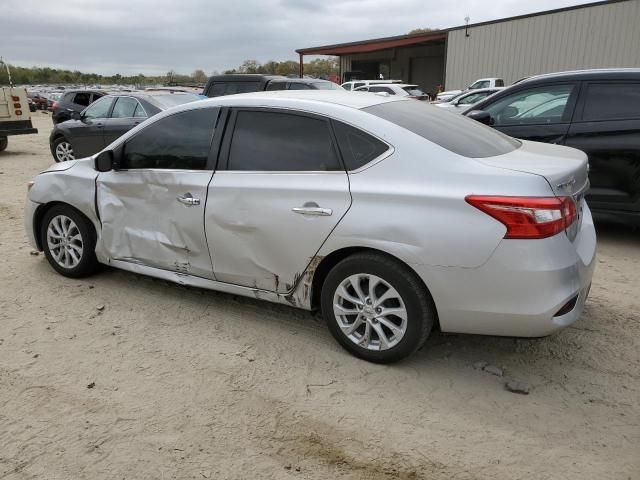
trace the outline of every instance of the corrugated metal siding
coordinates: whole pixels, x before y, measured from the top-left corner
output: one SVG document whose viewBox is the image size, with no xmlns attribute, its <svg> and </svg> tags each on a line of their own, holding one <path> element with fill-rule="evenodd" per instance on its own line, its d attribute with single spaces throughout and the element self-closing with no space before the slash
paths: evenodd
<svg viewBox="0 0 640 480">
<path fill-rule="evenodd" d="M 525 76 L 559 71 L 590 68 L 625 67 L 640 67 L 640 0 L 629 1 L 596 6 L 469 28 L 470 37 L 465 37 L 465 29 L 449 31 L 446 67 L 446 89 L 462 88 L 481 77 L 502 77 L 508 85 Z"/>
</svg>

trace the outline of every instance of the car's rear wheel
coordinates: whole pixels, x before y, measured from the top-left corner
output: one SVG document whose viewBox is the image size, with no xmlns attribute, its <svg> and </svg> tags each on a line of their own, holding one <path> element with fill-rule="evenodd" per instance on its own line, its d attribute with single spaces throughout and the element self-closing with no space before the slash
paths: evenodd
<svg viewBox="0 0 640 480">
<path fill-rule="evenodd" d="M 75 278 L 87 276 L 95 272 L 98 268 L 98 263 L 95 254 L 96 237 L 90 221 L 82 214 L 70 206 L 64 205 L 55 205 L 45 213 L 40 230 L 40 239 L 47 259 L 53 268 L 64 276 Z"/>
<path fill-rule="evenodd" d="M 372 362 L 387 363 L 397 361 L 412 354 L 424 344 L 435 322 L 436 312 L 431 296 L 415 273 L 399 262 L 384 255 L 366 252 L 350 256 L 340 262 L 329 272 L 322 287 L 321 302 L 323 315 L 333 336 L 346 350 L 359 357 Z"/>
<path fill-rule="evenodd" d="M 6 150 L 6 149 L 8 145 L 8 138 L 6 137 L 0 137 L 0 152 Z"/>
<path fill-rule="evenodd" d="M 58 137 L 54 142 L 53 148 L 54 158 L 56 162 L 62 162 L 72 160 L 76 159 L 75 158 L 72 146 L 70 142 L 64 137 Z"/>
</svg>

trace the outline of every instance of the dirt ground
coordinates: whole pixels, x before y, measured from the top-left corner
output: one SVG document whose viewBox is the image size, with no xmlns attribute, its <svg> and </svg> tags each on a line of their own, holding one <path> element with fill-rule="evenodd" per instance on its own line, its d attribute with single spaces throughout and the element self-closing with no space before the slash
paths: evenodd
<svg viewBox="0 0 640 480">
<path fill-rule="evenodd" d="M 38 135 L 9 138 L 9 149 L 0 158 L 0 479 L 411 479 L 640 479 L 640 233 L 609 226 L 599 227 L 598 265 L 584 317 L 569 329 L 545 339 L 517 339 L 433 333 L 424 349 L 409 360 L 393 366 L 372 365 L 350 356 L 334 342 L 320 318 L 303 311 L 219 293 L 191 289 L 109 268 L 90 279 L 71 280 L 54 273 L 42 255 L 32 255 L 24 235 L 22 210 L 27 181 L 53 162 L 47 144 L 52 121 L 46 113 L 33 114 Z M 531 384 L 528 396 L 506 392 L 504 382 L 511 378 Z M 472 368 L 480 360 L 505 369 L 504 378 Z"/>
</svg>

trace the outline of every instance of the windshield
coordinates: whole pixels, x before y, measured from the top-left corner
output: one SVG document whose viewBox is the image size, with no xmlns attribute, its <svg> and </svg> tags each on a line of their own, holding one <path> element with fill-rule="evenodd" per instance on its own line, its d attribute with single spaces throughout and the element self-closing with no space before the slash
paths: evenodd
<svg viewBox="0 0 640 480">
<path fill-rule="evenodd" d="M 506 154 L 521 146 L 521 142 L 476 121 L 460 115 L 453 114 L 437 107 L 411 100 L 403 100 L 383 103 L 362 109 L 408 130 L 456 154 L 472 158 L 482 158 Z"/>
<path fill-rule="evenodd" d="M 165 94 L 155 95 L 149 96 L 149 101 L 164 110 L 175 106 L 195 101 L 201 99 L 196 95 L 188 93 L 177 93 L 175 94 Z"/>
</svg>

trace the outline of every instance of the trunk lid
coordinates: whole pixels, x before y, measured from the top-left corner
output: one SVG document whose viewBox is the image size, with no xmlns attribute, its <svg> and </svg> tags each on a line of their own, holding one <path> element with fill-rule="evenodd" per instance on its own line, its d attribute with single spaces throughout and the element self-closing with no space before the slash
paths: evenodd
<svg viewBox="0 0 640 480">
<path fill-rule="evenodd" d="M 534 174 L 544 177 L 550 186 L 554 194 L 559 197 L 572 197 L 575 203 L 578 217 L 567 230 L 567 234 L 573 242 L 581 225 L 584 205 L 584 196 L 589 186 L 588 177 L 588 158 L 586 154 L 579 150 L 567 147 L 537 142 L 523 141 L 521 147 L 509 153 L 500 156 L 476 159 L 484 164 L 495 167 Z"/>
</svg>

